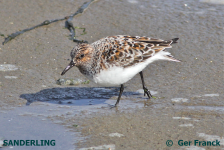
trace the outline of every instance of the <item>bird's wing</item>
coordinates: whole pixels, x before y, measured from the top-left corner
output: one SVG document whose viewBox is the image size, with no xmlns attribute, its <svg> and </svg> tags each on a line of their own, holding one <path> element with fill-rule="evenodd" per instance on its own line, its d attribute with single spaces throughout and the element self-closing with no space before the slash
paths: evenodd
<svg viewBox="0 0 224 150">
<path fill-rule="evenodd" d="M 166 41 L 165 40 L 146 37 L 132 36 L 125 36 L 122 35 L 118 36 L 107 37 L 106 40 L 108 44 L 106 44 L 104 50 L 102 50 L 101 61 L 118 66 L 128 67 L 139 63 L 144 61 L 153 56 L 160 51 L 164 50 L 166 48 L 172 48 L 171 44 L 177 42 L 178 38 Z"/>
</svg>

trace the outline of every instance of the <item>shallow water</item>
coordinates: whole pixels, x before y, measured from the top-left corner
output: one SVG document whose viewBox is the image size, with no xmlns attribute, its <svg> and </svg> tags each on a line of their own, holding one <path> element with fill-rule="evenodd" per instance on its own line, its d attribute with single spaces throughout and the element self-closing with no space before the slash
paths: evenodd
<svg viewBox="0 0 224 150">
<path fill-rule="evenodd" d="M 77 140 L 76 138 L 77 136 L 73 132 L 69 132 L 65 130 L 63 126 L 56 124 L 49 120 L 45 119 L 41 119 L 41 114 L 37 114 L 33 116 L 31 112 L 29 116 L 26 112 L 30 110 L 28 110 L 23 108 L 17 108 L 10 111 L 1 111 L 0 121 L 1 123 L 1 134 L 0 136 L 1 140 L 8 140 L 6 141 L 13 140 L 46 140 L 55 140 L 55 145 L 53 146 L 41 146 L 41 149 L 59 149 L 57 150 L 64 149 L 74 149 L 74 147 L 73 142 Z M 5 147 L 3 148 L 7 150 L 10 149 L 16 149 L 20 150 L 31 149 L 31 146 L 15 146 L 9 145 L 11 146 Z M 32 146 L 32 149 L 40 149 L 40 146 Z"/>
</svg>

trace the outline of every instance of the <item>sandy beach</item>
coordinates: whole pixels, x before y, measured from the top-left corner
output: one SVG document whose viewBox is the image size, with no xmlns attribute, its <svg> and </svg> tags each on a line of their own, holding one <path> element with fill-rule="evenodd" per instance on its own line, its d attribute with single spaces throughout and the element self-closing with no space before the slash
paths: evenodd
<svg viewBox="0 0 224 150">
<path fill-rule="evenodd" d="M 168 50 L 173 56 L 181 61 L 180 63 L 163 61 L 158 61 L 151 64 L 143 70 L 146 84 L 152 95 L 156 97 L 149 100 L 143 93 L 140 76 L 138 75 L 125 84 L 125 89 L 118 108 L 110 109 L 109 104 L 115 104 L 119 91 L 119 87 L 101 87 L 86 78 L 74 67 L 62 77 L 60 74 L 70 61 L 70 51 L 77 43 L 70 40 L 70 32 L 65 27 L 65 21 L 61 21 L 37 28 L 22 34 L 0 47 L 0 146 L 3 140 L 55 140 L 55 146 L 7 146 L 0 149 L 7 150 L 12 148 L 17 150 L 32 149 L 64 149 L 68 150 L 75 149 L 88 150 L 86 149 L 129 150 L 167 149 L 172 150 L 192 149 L 199 150 L 224 149 L 224 98 L 223 94 L 224 68 L 224 49 L 223 45 L 224 37 L 224 2 L 216 0 L 212 1 L 176 0 L 171 1 L 123 0 L 99 0 L 94 2 L 81 14 L 75 16 L 72 22 L 76 30 L 76 39 L 85 40 L 91 43 L 106 36 L 119 35 L 145 36 L 164 39 L 179 38 L 178 43 Z M 1 44 L 7 36 L 13 33 L 39 24 L 46 20 L 61 18 L 74 14 L 85 1 L 79 0 L 32 1 L 24 0 L 0 0 L 0 38 Z M 194 141 L 220 141 L 220 145 L 204 146 Z M 189 141 L 181 146 L 181 141 Z M 62 82 L 57 82 L 60 78 Z"/>
</svg>

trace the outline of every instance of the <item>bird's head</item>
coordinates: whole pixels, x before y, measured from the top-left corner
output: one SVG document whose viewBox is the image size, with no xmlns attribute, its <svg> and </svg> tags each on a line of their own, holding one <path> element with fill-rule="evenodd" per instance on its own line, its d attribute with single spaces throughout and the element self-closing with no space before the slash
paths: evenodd
<svg viewBox="0 0 224 150">
<path fill-rule="evenodd" d="M 70 69 L 74 66 L 78 67 L 79 69 L 83 67 L 84 66 L 89 65 L 89 63 L 91 63 L 92 58 L 93 50 L 92 46 L 88 44 L 80 44 L 73 48 L 73 49 L 70 54 L 71 58 L 71 62 L 69 64 L 63 71 L 61 74 L 62 75 L 63 75 Z"/>
</svg>

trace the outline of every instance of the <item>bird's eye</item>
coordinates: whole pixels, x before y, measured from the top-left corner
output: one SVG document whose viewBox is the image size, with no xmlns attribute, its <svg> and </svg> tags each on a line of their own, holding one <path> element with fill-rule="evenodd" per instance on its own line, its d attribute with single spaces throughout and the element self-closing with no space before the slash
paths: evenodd
<svg viewBox="0 0 224 150">
<path fill-rule="evenodd" d="M 81 54 L 80 57 L 80 59 L 84 57 L 84 54 Z"/>
</svg>

